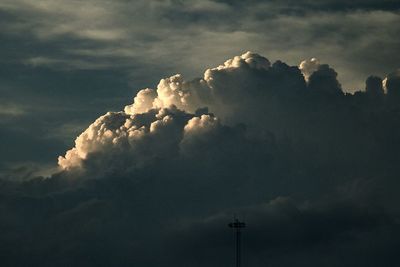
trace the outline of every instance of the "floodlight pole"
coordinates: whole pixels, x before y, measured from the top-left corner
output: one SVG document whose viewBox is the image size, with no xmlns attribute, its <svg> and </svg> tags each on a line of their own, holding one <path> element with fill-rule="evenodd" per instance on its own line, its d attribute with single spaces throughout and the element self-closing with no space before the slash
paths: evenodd
<svg viewBox="0 0 400 267">
<path fill-rule="evenodd" d="M 240 222 L 239 220 L 235 218 L 233 222 L 228 225 L 229 227 L 234 229 L 235 231 L 235 235 L 236 251 L 235 255 L 236 261 L 236 267 L 240 267 L 241 263 L 241 228 L 245 228 L 246 226 L 247 225 L 243 222 Z"/>
</svg>

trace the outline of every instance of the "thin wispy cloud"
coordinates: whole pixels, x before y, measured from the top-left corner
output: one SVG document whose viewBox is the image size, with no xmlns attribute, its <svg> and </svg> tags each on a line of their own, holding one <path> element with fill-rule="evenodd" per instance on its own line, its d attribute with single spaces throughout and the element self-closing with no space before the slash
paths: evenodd
<svg viewBox="0 0 400 267">
<path fill-rule="evenodd" d="M 385 5 L 394 4 L 390 1 L 375 6 L 366 4 L 353 9 L 344 2 L 333 5 L 329 0 L 316 4 L 307 1 L 299 4 L 291 3 L 292 10 L 287 10 L 287 4 L 278 1 L 267 3 L 255 1 L 250 5 L 209 1 L 171 2 L 154 1 L 116 2 L 102 1 L 5 1 L 0 7 L 7 14 L 13 18 L 5 23 L 6 32 L 23 38 L 28 34 L 42 42 L 52 42 L 58 53 L 57 59 L 43 51 L 39 54 L 26 56 L 23 60 L 49 67 L 62 68 L 62 62 L 70 68 L 85 69 L 112 68 L 115 63 L 125 65 L 128 69 L 136 61 L 145 62 L 156 61 L 161 65 L 170 64 L 177 72 L 180 67 L 187 69 L 188 75 L 193 75 L 206 68 L 207 64 L 216 64 L 225 58 L 241 52 L 244 47 L 294 64 L 308 56 L 304 51 L 312 50 L 314 56 L 324 59 L 334 65 L 342 77 L 345 90 L 354 91 L 362 88 L 364 77 L 372 73 L 381 76 L 397 66 L 396 49 L 399 43 L 392 38 L 399 33 L 399 14 L 397 9 L 388 10 Z M 77 64 L 76 59 L 70 59 L 70 54 L 87 57 Z M 182 57 L 193 58 L 198 64 L 185 62 Z M 374 57 L 369 56 L 373 50 L 378 54 Z M 381 46 L 386 46 L 384 51 L 376 50 Z M 225 47 L 221 52 L 217 47 Z M 93 51 L 90 56 L 87 50 Z M 384 72 L 381 70 L 384 63 Z"/>
</svg>

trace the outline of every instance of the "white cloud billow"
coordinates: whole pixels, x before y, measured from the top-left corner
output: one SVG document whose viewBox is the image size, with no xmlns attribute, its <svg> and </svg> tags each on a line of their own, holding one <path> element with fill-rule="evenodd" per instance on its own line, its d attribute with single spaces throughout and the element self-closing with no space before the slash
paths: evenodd
<svg viewBox="0 0 400 267">
<path fill-rule="evenodd" d="M 75 147 L 65 153 L 65 157 L 59 156 L 58 165 L 64 170 L 99 168 L 104 164 L 110 170 L 118 168 L 131 169 L 141 166 L 152 159 L 166 157 L 173 153 L 179 153 L 183 146 L 197 140 L 203 135 L 222 127 L 219 118 L 227 125 L 256 122 L 264 115 L 259 111 L 265 109 L 265 96 L 261 92 L 270 88 L 287 87 L 274 77 L 286 75 L 285 80 L 304 81 L 299 71 L 294 66 L 295 72 L 289 71 L 290 67 L 282 63 L 272 66 L 269 60 L 255 53 L 248 52 L 228 60 L 222 65 L 205 71 L 203 78 L 187 81 L 179 74 L 161 80 L 156 89 L 147 88 L 140 90 L 134 98 L 133 104 L 126 106 L 123 112 L 109 112 L 99 118 L 84 131 L 75 141 Z M 211 113 L 207 114 L 196 112 L 206 107 Z"/>
<path fill-rule="evenodd" d="M 161 80 L 158 85 L 156 90 L 147 88 L 140 91 L 134 99 L 134 103 L 125 107 L 124 111 L 128 114 L 142 113 L 154 108 L 165 108 L 173 105 L 182 110 L 192 113 L 198 109 L 203 107 L 208 106 L 212 112 L 218 109 L 216 106 L 224 102 L 223 99 L 219 99 L 223 93 L 228 94 L 235 89 L 243 90 L 243 88 L 236 88 L 232 87 L 225 92 L 220 91 L 226 89 L 214 85 L 222 79 L 229 79 L 229 77 L 224 78 L 219 76 L 220 74 L 229 76 L 229 74 L 236 72 L 241 69 L 249 69 L 265 71 L 269 69 L 271 65 L 268 59 L 254 53 L 247 52 L 240 56 L 237 56 L 232 59 L 227 60 L 224 64 L 217 67 L 206 70 L 202 79 L 196 79 L 192 81 L 185 81 L 182 75 L 178 74 Z"/>
<path fill-rule="evenodd" d="M 129 172 L 158 160 L 188 155 L 191 150 L 208 145 L 222 143 L 217 140 L 208 140 L 214 138 L 228 138 L 218 130 L 230 128 L 232 134 L 235 125 L 244 124 L 248 135 L 263 139 L 270 129 L 290 137 L 295 131 L 300 136 L 300 128 L 292 129 L 300 122 L 291 115 L 291 106 L 298 102 L 298 96 L 310 91 L 332 99 L 343 94 L 335 70 L 325 64 L 321 65 L 317 59 L 306 60 L 301 62 L 300 66 L 290 66 L 280 61 L 271 64 L 269 60 L 255 53 L 248 52 L 228 60 L 223 65 L 205 70 L 203 77 L 187 81 L 179 74 L 167 78 L 161 79 L 156 89 L 148 88 L 140 90 L 134 98 L 133 103 L 125 107 L 123 112 L 109 112 L 99 118 L 84 131 L 75 141 L 75 146 L 57 159 L 61 170 L 95 170 L 101 172 L 102 168 L 108 171 L 122 170 Z M 396 72 L 389 75 L 385 81 L 386 87 L 397 87 L 400 75 Z M 308 133 L 304 133 L 304 137 L 307 138 Z"/>
<path fill-rule="evenodd" d="M 221 127 L 219 120 L 213 115 L 201 114 L 193 115 L 198 109 L 207 107 L 218 116 L 226 117 L 234 111 L 228 107 L 240 106 L 242 90 L 250 90 L 239 83 L 228 88 L 221 87 L 220 83 L 228 85 L 225 81 L 230 80 L 232 75 L 244 76 L 243 82 L 252 71 L 267 71 L 271 66 L 270 62 L 265 58 L 250 52 L 242 55 L 234 57 L 218 67 L 206 70 L 203 78 L 187 81 L 179 74 L 161 80 L 156 89 L 147 88 L 139 91 L 134 99 L 134 103 L 125 107 L 123 112 L 109 112 L 99 118 L 84 131 L 75 141 L 75 147 L 65 153 L 64 157 L 60 156 L 58 160 L 59 166 L 64 170 L 85 169 L 93 165 L 99 166 L 106 163 L 108 168 L 123 166 L 138 167 L 154 158 L 165 156 L 180 149 L 179 144 L 183 146 L 202 135 Z M 236 98 L 225 97 L 232 93 Z"/>
</svg>

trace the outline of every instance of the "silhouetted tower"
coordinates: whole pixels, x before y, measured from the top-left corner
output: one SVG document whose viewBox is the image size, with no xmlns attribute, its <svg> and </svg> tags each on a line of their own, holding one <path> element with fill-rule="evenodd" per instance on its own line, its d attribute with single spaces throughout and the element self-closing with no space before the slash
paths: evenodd
<svg viewBox="0 0 400 267">
<path fill-rule="evenodd" d="M 246 226 L 247 225 L 243 222 L 240 222 L 238 219 L 234 218 L 234 222 L 230 223 L 229 222 L 229 227 L 234 229 L 235 231 L 236 250 L 236 256 L 235 254 L 236 260 L 236 267 L 240 267 L 241 263 L 241 228 L 245 228 Z"/>
</svg>

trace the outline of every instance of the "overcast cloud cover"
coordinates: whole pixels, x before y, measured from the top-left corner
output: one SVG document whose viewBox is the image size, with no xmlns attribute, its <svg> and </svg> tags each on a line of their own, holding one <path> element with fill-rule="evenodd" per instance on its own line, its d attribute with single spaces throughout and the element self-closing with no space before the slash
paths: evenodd
<svg viewBox="0 0 400 267">
<path fill-rule="evenodd" d="M 233 234 L 227 225 L 235 214 L 246 220 L 243 263 L 248 266 L 397 266 L 400 235 L 399 185 L 400 131 L 400 67 L 399 62 L 400 4 L 396 1 L 212 1 L 55 1 L 1 0 L 0 5 L 0 76 L 0 264 L 6 266 L 233 266 Z"/>
</svg>

